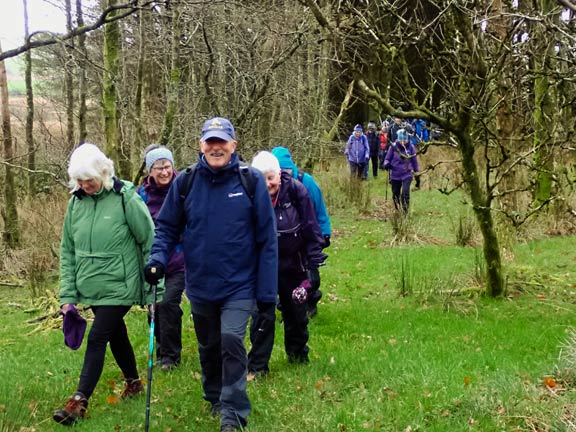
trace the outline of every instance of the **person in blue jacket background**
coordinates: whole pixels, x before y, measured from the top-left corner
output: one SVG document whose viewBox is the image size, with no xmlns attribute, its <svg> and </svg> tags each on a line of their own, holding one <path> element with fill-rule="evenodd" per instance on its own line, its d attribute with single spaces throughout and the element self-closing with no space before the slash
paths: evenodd
<svg viewBox="0 0 576 432">
<path fill-rule="evenodd" d="M 330 247 L 332 233 L 330 220 L 321 189 L 313 177 L 313 176 L 298 169 L 292 158 L 290 151 L 286 147 L 279 146 L 272 149 L 271 153 L 278 159 L 281 169 L 291 173 L 292 177 L 302 182 L 306 188 L 314 206 L 317 218 L 324 240 L 324 248 Z M 320 274 L 311 276 L 309 280 L 318 282 L 312 288 L 307 300 L 310 318 L 317 314 L 317 305 L 322 297 L 322 292 L 319 290 L 321 281 Z"/>
<path fill-rule="evenodd" d="M 200 146 L 201 153 L 192 182 L 185 196 L 180 195 L 185 175 L 180 175 L 171 186 L 156 222 L 156 235 L 145 271 L 146 281 L 154 283 L 163 276 L 172 251 L 182 238 L 186 270 L 186 293 L 191 303 L 194 326 L 198 342 L 204 397 L 211 405 L 211 414 L 221 416 L 221 431 L 227 432 L 241 429 L 246 425 L 251 406 L 246 390 L 247 356 L 244 340 L 248 321 L 255 304 L 260 312 L 266 313 L 275 308 L 277 293 L 278 252 L 275 217 L 265 180 L 259 170 L 247 168 L 255 186 L 253 193 L 245 189 L 241 177 L 234 128 L 228 119 L 218 117 L 207 120 L 203 125 Z"/>
</svg>

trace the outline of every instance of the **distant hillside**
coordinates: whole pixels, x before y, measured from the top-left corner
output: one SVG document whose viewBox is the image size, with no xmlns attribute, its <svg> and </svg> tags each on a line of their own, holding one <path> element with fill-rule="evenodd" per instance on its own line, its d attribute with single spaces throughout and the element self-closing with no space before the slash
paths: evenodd
<svg viewBox="0 0 576 432">
<path fill-rule="evenodd" d="M 13 58 L 6 59 L 5 62 L 7 73 L 7 78 L 10 82 L 10 80 L 23 80 L 22 65 L 22 60 L 18 57 L 11 57 Z"/>
</svg>

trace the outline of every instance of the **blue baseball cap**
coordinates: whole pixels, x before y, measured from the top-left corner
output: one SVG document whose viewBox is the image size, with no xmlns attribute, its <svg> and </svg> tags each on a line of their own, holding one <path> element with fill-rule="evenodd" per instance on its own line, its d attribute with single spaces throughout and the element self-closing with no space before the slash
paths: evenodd
<svg viewBox="0 0 576 432">
<path fill-rule="evenodd" d="M 202 130 L 202 136 L 201 141 L 206 141 L 210 139 L 215 138 L 227 141 L 235 140 L 235 133 L 234 128 L 231 122 L 227 119 L 220 117 L 215 117 L 205 121 Z"/>
</svg>

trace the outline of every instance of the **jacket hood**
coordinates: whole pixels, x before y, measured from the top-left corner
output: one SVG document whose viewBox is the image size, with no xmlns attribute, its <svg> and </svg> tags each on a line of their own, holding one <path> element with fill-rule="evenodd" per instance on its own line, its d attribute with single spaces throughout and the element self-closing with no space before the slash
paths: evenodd
<svg viewBox="0 0 576 432">
<path fill-rule="evenodd" d="M 293 160 L 292 160 L 290 151 L 287 148 L 279 146 L 274 148 L 271 152 L 279 161 L 281 169 L 293 169 L 292 175 L 295 179 L 298 174 L 298 170 Z"/>
</svg>

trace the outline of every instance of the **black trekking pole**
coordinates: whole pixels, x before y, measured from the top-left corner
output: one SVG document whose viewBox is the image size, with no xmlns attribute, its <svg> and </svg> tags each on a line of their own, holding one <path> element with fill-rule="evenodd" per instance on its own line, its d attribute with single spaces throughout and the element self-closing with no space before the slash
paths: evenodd
<svg viewBox="0 0 576 432">
<path fill-rule="evenodd" d="M 145 432 L 149 432 L 150 410 L 150 406 L 152 383 L 152 377 L 154 345 L 155 316 L 156 301 L 157 289 L 157 284 L 151 285 L 153 301 L 150 307 L 150 330 L 149 345 L 148 368 L 147 386 L 146 407 Z M 156 268 L 152 268 L 150 273 L 156 273 Z"/>
</svg>

